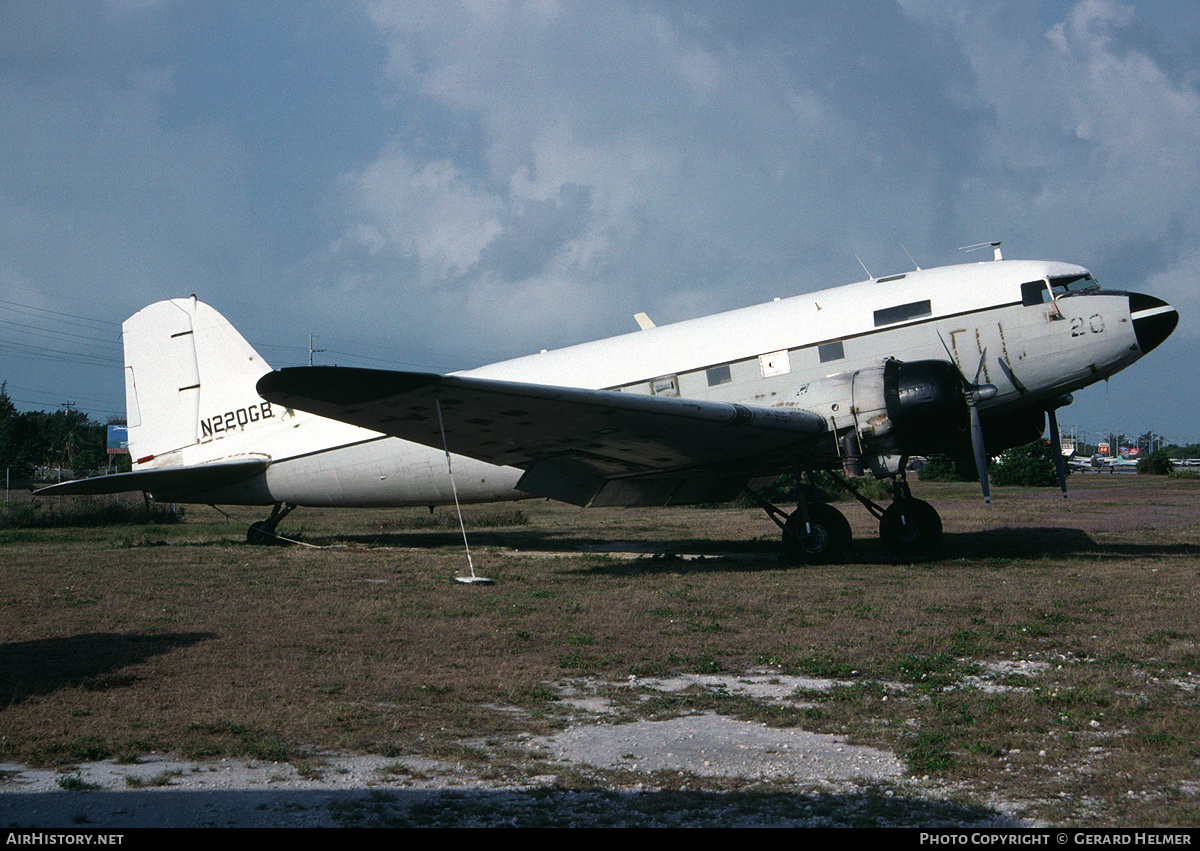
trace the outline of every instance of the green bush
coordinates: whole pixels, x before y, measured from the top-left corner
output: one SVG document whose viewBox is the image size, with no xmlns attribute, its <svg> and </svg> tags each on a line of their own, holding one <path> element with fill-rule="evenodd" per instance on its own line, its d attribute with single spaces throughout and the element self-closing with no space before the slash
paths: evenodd
<svg viewBox="0 0 1200 851">
<path fill-rule="evenodd" d="M 1027 444 L 1010 449 L 1001 454 L 989 475 L 992 482 L 997 485 L 1042 486 L 1052 486 L 1057 484 L 1057 474 L 1052 445 L 1042 438 Z"/>
<path fill-rule="evenodd" d="M 1157 450 L 1138 460 L 1137 465 L 1137 474 L 1170 475 L 1172 468 L 1171 462 L 1166 450 Z"/>
<path fill-rule="evenodd" d="M 955 463 L 948 456 L 937 454 L 928 456 L 926 464 L 918 471 L 918 481 L 952 481 L 956 482 L 967 480 L 958 473 Z"/>
</svg>

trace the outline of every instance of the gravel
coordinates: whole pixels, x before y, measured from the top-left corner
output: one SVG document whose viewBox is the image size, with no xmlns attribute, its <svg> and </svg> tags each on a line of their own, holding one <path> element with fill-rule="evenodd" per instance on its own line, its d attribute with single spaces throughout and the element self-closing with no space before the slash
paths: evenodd
<svg viewBox="0 0 1200 851">
<path fill-rule="evenodd" d="M 604 723 L 608 707 L 577 686 L 564 688 L 585 721 L 549 737 L 524 737 L 520 742 L 546 775 L 503 777 L 475 766 L 419 758 L 327 754 L 301 765 L 236 759 L 202 762 L 157 755 L 124 764 L 108 760 L 79 765 L 68 772 L 0 764 L 0 821 L 11 827 L 52 828 L 210 827 L 461 826 L 825 826 L 837 825 L 1027 826 L 996 809 L 954 803 L 954 790 L 905 776 L 904 764 L 891 752 L 847 744 L 841 737 L 777 728 L 707 713 L 656 721 Z M 637 681 L 638 686 L 672 691 L 696 685 L 746 692 L 767 700 L 782 701 L 800 685 L 817 688 L 829 681 L 754 675 L 739 677 L 697 677 Z M 566 789 L 558 778 L 574 769 L 619 779 Z"/>
</svg>

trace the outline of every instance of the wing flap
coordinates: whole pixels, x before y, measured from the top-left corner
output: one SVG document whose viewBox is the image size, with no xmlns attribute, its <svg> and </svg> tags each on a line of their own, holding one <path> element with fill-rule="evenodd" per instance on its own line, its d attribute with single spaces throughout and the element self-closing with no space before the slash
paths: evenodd
<svg viewBox="0 0 1200 851">
<path fill-rule="evenodd" d="M 33 494 L 43 496 L 68 495 L 98 495 L 139 491 L 181 494 L 200 492 L 244 480 L 265 470 L 271 461 L 268 457 L 255 455 L 198 465 L 164 467 L 70 481 L 39 489 Z"/>
</svg>

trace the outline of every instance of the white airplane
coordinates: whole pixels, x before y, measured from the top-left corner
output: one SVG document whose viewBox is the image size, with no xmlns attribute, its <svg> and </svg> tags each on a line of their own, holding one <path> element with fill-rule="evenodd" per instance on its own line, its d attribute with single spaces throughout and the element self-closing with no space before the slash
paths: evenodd
<svg viewBox="0 0 1200 851">
<path fill-rule="evenodd" d="M 1099 460 L 1094 461 L 1093 456 L 1076 456 L 1068 460 L 1068 469 L 1082 472 L 1093 468 L 1093 466 L 1099 466 Z"/>
<path fill-rule="evenodd" d="M 930 504 L 912 497 L 904 477 L 908 455 L 944 453 L 977 470 L 987 500 L 987 456 L 1039 437 L 1049 412 L 1054 445 L 1061 445 L 1053 410 L 1071 401 L 1070 393 L 1120 371 L 1162 342 L 1178 324 L 1177 311 L 1157 297 L 1102 289 L 1085 268 L 1061 262 L 996 261 L 905 272 L 661 327 L 639 316 L 641 331 L 448 375 L 335 367 L 271 368 L 221 315 L 194 297 L 151 304 L 123 323 L 131 473 L 54 485 L 38 493 L 108 493 L 142 489 L 161 501 L 274 506 L 270 516 L 250 528 L 251 541 L 271 541 L 278 522 L 296 506 L 407 506 L 547 497 L 581 506 L 669 505 L 729 500 L 747 489 L 783 530 L 784 554 L 808 562 L 842 562 L 849 553 L 852 532 L 842 513 L 802 492 L 790 515 L 758 496 L 755 486 L 784 472 L 826 470 L 893 479 L 894 499 L 886 509 L 851 491 L 879 520 L 884 545 L 906 558 L 929 554 L 941 536 L 941 520 Z"/>
</svg>

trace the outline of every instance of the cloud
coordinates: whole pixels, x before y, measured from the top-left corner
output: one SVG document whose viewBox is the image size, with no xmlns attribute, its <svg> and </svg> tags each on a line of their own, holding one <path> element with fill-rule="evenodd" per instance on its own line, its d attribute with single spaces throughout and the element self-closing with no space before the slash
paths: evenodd
<svg viewBox="0 0 1200 851">
<path fill-rule="evenodd" d="M 1192 308 L 1191 248 L 1199 244 L 1196 212 L 1198 119 L 1195 61 L 1158 35 L 1134 6 L 1110 0 L 1085 0 L 1060 8 L 915 0 L 847 8 L 785 3 L 732 9 L 725 4 L 496 2 L 373 3 L 368 12 L 386 45 L 390 101 L 405 119 L 375 160 L 346 174 L 340 199 L 343 229 L 311 286 L 358 287 L 362 298 L 394 303 L 413 318 L 399 333 L 433 347 L 447 316 L 481 353 L 515 354 L 631 330 L 631 313 L 647 309 L 660 324 L 859 278 L 858 254 L 877 275 L 908 266 L 900 245 L 911 247 L 923 265 L 959 261 L 958 245 L 1003 238 L 1007 255 L 1077 260 L 1118 286 L 1151 290 Z"/>
<path fill-rule="evenodd" d="M 998 119 L 988 152 L 995 165 L 975 183 L 975 201 L 999 210 L 1019 226 L 1015 234 L 1044 252 L 1072 251 L 1117 286 L 1135 288 L 1158 287 L 1157 293 L 1184 306 L 1197 305 L 1193 279 L 1183 274 L 1162 276 L 1154 263 L 1175 264 L 1173 245 L 1200 246 L 1200 214 L 1192 201 L 1200 190 L 1200 174 L 1194 152 L 1200 148 L 1200 95 L 1193 80 L 1168 73 L 1154 58 L 1129 31 L 1145 29 L 1134 6 L 1112 0 L 1082 0 L 1071 7 L 1066 16 L 1038 33 L 1026 29 L 1004 38 L 992 25 L 986 3 L 956 20 L 956 33 L 972 62 L 982 95 L 995 105 Z"/>
<path fill-rule="evenodd" d="M 361 172 L 347 177 L 347 191 L 362 218 L 355 228 L 359 243 L 366 246 L 372 255 L 389 254 L 405 257 L 414 256 L 420 261 L 422 282 L 460 277 L 476 265 L 483 250 L 502 229 L 497 219 L 502 204 L 495 196 L 474 186 L 453 163 L 439 159 L 418 166 L 402 152 L 392 151 Z"/>
<path fill-rule="evenodd" d="M 478 127 L 454 149 L 407 129 L 394 136 L 376 161 L 346 176 L 342 207 L 350 220 L 334 245 L 335 254 L 350 245 L 373 246 L 364 257 L 394 293 L 468 293 L 475 287 L 518 304 L 542 303 L 531 319 L 552 320 L 559 344 L 626 329 L 635 310 L 650 309 L 668 321 L 854 278 L 859 246 L 893 256 L 899 237 L 920 244 L 953 212 L 957 170 L 977 168 L 978 136 L 991 117 L 970 95 L 968 67 L 941 31 L 930 36 L 888 4 L 878 4 L 877 39 L 856 31 L 857 15 L 822 14 L 784 3 L 765 26 L 749 27 L 720 6 L 495 2 L 447 4 L 375 3 L 369 13 L 387 40 L 387 67 L 398 109 L 420 117 L 419 127 Z M 524 335 L 516 310 L 482 331 L 511 346 Z M 316 262 L 336 279 L 366 281 L 362 268 L 338 272 L 338 260 Z M 893 47 L 897 32 L 921 45 L 904 64 Z"/>
<path fill-rule="evenodd" d="M 44 64 L 34 72 L 9 73 L 0 78 L 0 158 L 6 166 L 0 193 L 0 228 L 8 261 L 40 286 L 54 288 L 59 296 L 89 296 L 97 293 L 130 304 L 204 288 L 213 283 L 214 261 L 233 279 L 253 247 L 246 242 L 245 195 L 240 165 L 244 152 L 226 125 L 206 123 L 166 130 L 158 123 L 160 105 L 174 84 L 172 68 L 151 62 L 148 48 L 134 46 L 132 32 L 146 34 L 148 25 L 137 16 L 129 18 L 118 11 L 93 18 L 94 30 L 78 25 L 76 17 L 64 12 L 63 19 L 74 24 L 61 31 L 43 26 Z M 111 41 L 129 48 L 116 62 Z M 35 231 L 23 225 L 33 220 L 41 223 Z M 92 46 L 108 63 L 88 54 Z"/>
<path fill-rule="evenodd" d="M 1006 256 L 1078 260 L 1113 285 L 1164 294 L 1194 316 L 1200 169 L 1200 12 L 1193 2 L 1141 5 L 1105 0 L 1015 4 L 1001 0 L 881 0 L 852 4 L 507 0 L 302 5 L 127 3 L 0 6 L 0 268 L 5 285 L 82 298 L 103 292 L 102 309 L 126 313 L 160 297 L 198 291 L 253 336 L 298 342 L 310 333 L 343 336 L 343 350 L 385 345 L 393 352 L 451 353 L 434 361 L 458 367 L 634 329 L 632 313 L 646 309 L 659 324 L 862 278 L 856 253 L 876 275 L 909 267 L 902 244 L 925 266 L 964 260 L 957 246 L 1002 238 Z"/>
</svg>

